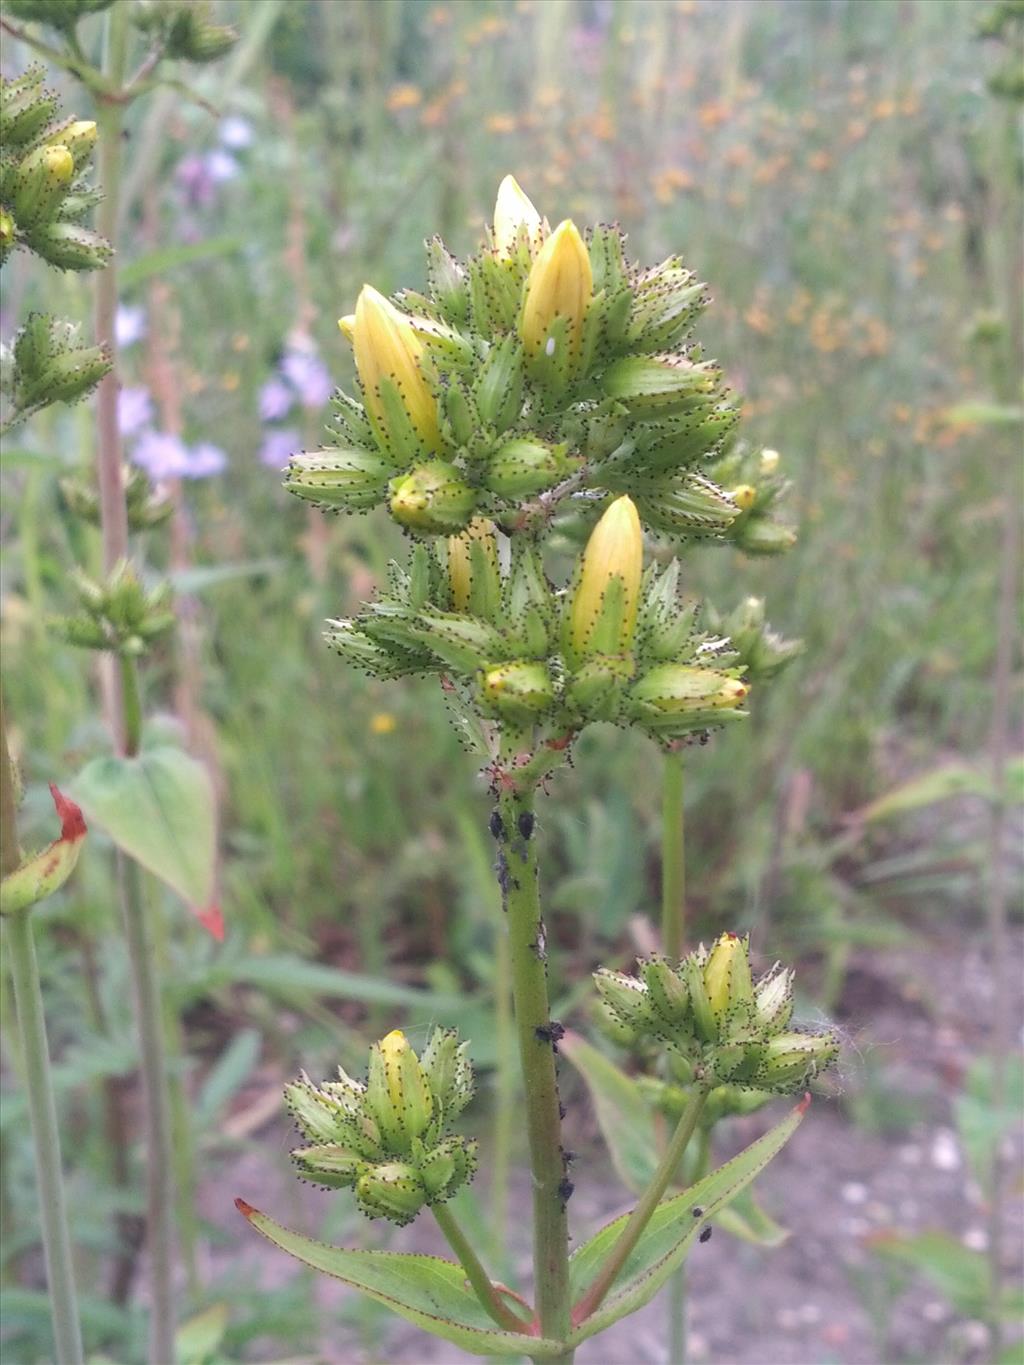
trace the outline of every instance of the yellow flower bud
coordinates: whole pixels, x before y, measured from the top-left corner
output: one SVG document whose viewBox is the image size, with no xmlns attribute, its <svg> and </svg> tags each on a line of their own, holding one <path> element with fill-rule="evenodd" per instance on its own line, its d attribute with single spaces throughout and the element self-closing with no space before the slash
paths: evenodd
<svg viewBox="0 0 1024 1365">
<path fill-rule="evenodd" d="M 766 448 L 761 452 L 760 463 L 760 467 L 762 475 L 769 476 L 777 472 L 780 460 L 779 452 L 773 449 Z"/>
<path fill-rule="evenodd" d="M 367 414 L 385 445 L 389 446 L 393 436 L 389 397 L 382 386 L 393 387 L 417 437 L 428 450 L 437 451 L 441 444 L 436 403 L 419 365 L 424 346 L 411 324 L 398 309 L 370 285 L 364 285 L 358 299 L 352 327 L 352 338 L 356 364 L 363 390 Z"/>
<path fill-rule="evenodd" d="M 616 654 L 630 650 L 637 616 L 642 569 L 643 541 L 640 519 L 633 501 L 625 495 L 615 500 L 607 509 L 592 532 L 583 555 L 581 571 L 571 609 L 569 640 L 572 652 L 579 658 L 595 653 Z"/>
<path fill-rule="evenodd" d="M 533 204 L 512 175 L 506 175 L 499 186 L 493 218 L 493 235 L 495 250 L 498 259 L 508 259 L 512 257 L 518 245 L 520 229 L 525 228 L 531 249 L 535 249 L 542 239 L 543 227 L 541 217 Z"/>
<path fill-rule="evenodd" d="M 497 546 L 494 534 L 494 525 L 489 519 L 477 517 L 473 520 L 461 535 L 449 537 L 447 541 L 447 561 L 452 611 L 464 612 L 470 609 L 473 593 L 473 546 L 477 543 L 484 552 L 489 576 L 493 575 L 498 592 L 500 592 Z"/>
<path fill-rule="evenodd" d="M 753 1001 L 753 989 L 749 964 L 749 954 L 748 942 L 731 933 L 723 933 L 713 946 L 704 970 L 704 984 L 710 1007 L 719 1018 L 735 1007 Z"/>
<path fill-rule="evenodd" d="M 751 484 L 741 484 L 730 490 L 730 495 L 733 501 L 741 511 L 749 510 L 756 500 L 757 492 Z"/>
<path fill-rule="evenodd" d="M 558 319 L 564 320 L 566 341 L 571 359 L 578 359 L 582 344 L 583 325 L 593 292 L 593 275 L 588 251 L 578 230 L 569 219 L 558 226 L 539 251 L 528 277 L 520 329 L 520 333 L 529 356 L 537 356 L 548 346 L 553 326 Z"/>
<path fill-rule="evenodd" d="M 344 316 L 338 319 L 338 327 L 343 335 L 350 343 L 354 343 L 355 327 L 355 313 Z"/>
</svg>

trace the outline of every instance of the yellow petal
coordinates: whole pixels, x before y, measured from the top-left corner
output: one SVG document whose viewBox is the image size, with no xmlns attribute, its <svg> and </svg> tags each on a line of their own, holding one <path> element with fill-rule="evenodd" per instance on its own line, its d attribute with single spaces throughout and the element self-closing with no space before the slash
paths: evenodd
<svg viewBox="0 0 1024 1365">
<path fill-rule="evenodd" d="M 508 259 L 515 252 L 520 228 L 525 226 L 532 245 L 540 242 L 542 231 L 542 220 L 536 208 L 512 175 L 506 175 L 499 186 L 493 217 L 493 236 L 496 253 L 499 259 Z"/>
<path fill-rule="evenodd" d="M 643 536 L 638 512 L 632 500 L 624 495 L 615 500 L 604 513 L 591 534 L 584 552 L 580 577 L 573 603 L 570 635 L 573 648 L 579 655 L 585 652 L 599 620 L 607 589 L 616 578 L 622 582 L 622 616 L 618 648 L 625 652 L 630 646 L 638 610 L 643 554 Z"/>
<path fill-rule="evenodd" d="M 436 449 L 440 443 L 436 403 L 418 363 L 423 352 L 423 343 L 406 317 L 368 283 L 360 293 L 354 316 L 352 337 L 357 369 L 363 389 L 367 411 L 377 428 L 386 436 L 386 419 L 380 393 L 380 382 L 387 377 L 396 384 L 413 426 L 428 448 Z"/>
<path fill-rule="evenodd" d="M 593 278 L 589 255 L 579 231 L 570 220 L 564 220 L 543 245 L 534 262 L 528 278 L 521 327 L 522 338 L 529 351 L 536 354 L 546 345 L 552 325 L 558 317 L 567 321 L 567 338 L 571 354 L 577 355 L 581 347 L 583 324 L 593 294 Z"/>
</svg>

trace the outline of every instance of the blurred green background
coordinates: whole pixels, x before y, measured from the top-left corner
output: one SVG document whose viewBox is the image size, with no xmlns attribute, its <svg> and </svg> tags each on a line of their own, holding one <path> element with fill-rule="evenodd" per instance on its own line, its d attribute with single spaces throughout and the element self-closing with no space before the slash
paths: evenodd
<svg viewBox="0 0 1024 1365">
<path fill-rule="evenodd" d="M 369 597 L 403 540 L 383 515 L 327 520 L 286 497 L 278 473 L 290 450 L 320 444 L 329 380 L 351 385 L 351 352 L 335 326 L 366 279 L 384 290 L 424 286 L 423 239 L 437 230 L 460 255 L 477 244 L 500 176 L 511 171 L 549 219 L 618 220 L 641 260 L 680 251 L 715 298 L 698 333 L 745 399 L 745 435 L 781 451 L 799 545 L 777 562 L 707 548 L 686 557 L 686 588 L 727 610 L 749 593 L 765 597 L 773 626 L 807 642 L 802 659 L 752 702 L 753 718 L 692 751 L 687 764 L 688 886 L 694 935 L 749 928 L 760 954 L 800 959 L 806 1009 L 836 1015 L 850 1031 L 850 1057 L 829 1123 L 859 1135 L 824 1190 L 835 1226 L 855 1215 L 849 1268 L 834 1246 L 825 1318 L 807 1317 L 819 1268 L 771 1251 L 795 1296 L 792 1322 L 769 1299 L 719 1340 L 697 1312 L 693 1358 L 773 1361 L 985 1359 L 984 1311 L 948 1289 L 985 1250 L 966 1236 L 985 1216 L 956 1105 L 985 1089 L 984 891 L 990 862 L 988 744 L 1003 528 L 1021 493 L 1020 425 L 990 420 L 1019 399 L 1020 147 L 1015 107 L 987 90 L 1000 50 L 977 39 L 970 0 L 461 0 L 225 0 L 218 9 L 242 34 L 227 62 L 189 78 L 200 100 L 166 89 L 131 110 L 121 269 L 126 448 L 157 473 L 168 451 L 188 450 L 170 537 L 147 537 L 152 572 L 170 569 L 180 592 L 181 633 L 145 672 L 153 730 L 176 730 L 218 778 L 226 943 L 215 945 L 179 904 L 152 888 L 177 1056 L 180 1177 L 200 1188 L 190 1310 L 217 1309 L 213 1343 L 188 1359 L 417 1359 L 417 1342 L 385 1348 L 380 1314 L 341 1297 L 317 1317 L 310 1282 L 282 1267 L 258 1292 L 235 1250 L 248 1240 L 226 1207 L 268 1180 L 288 1213 L 287 1132 L 274 1096 L 299 1064 L 321 1074 L 395 1019 L 458 1018 L 484 1071 L 496 1060 L 491 1011 L 497 907 L 491 880 L 484 785 L 451 729 L 436 685 L 368 683 L 321 647 L 320 623 Z M 139 1206 L 135 1147 L 119 1153 L 104 1134 L 112 1090 L 134 1095 L 134 1044 L 108 857 L 97 835 L 70 890 L 40 913 L 40 949 L 58 1074 L 89 1342 L 115 1360 L 141 1359 L 141 1307 L 111 1290 L 109 1268 Z M 45 618 L 70 606 L 69 567 L 100 563 L 99 541 L 62 504 L 57 479 L 92 462 L 92 413 L 87 406 L 50 412 L 5 444 L 2 677 L 27 788 L 24 829 L 46 837 L 45 782 L 65 779 L 106 744 L 92 661 L 53 642 Z M 597 961 L 616 965 L 647 944 L 658 902 L 659 754 L 640 735 L 593 728 L 539 816 L 554 968 L 569 1018 Z M 3 1137 L 7 1360 L 44 1361 L 48 1342 L 18 1060 L 6 1051 Z M 32 305 L 87 318 L 90 286 L 80 278 L 11 267 L 5 274 L 4 338 Z M 858 1195 L 909 1143 L 935 1179 L 916 1214 L 895 1190 L 877 1217 Z M 943 1281 L 915 1238 L 941 1226 L 954 1267 Z M 340 1207 L 328 1216 L 329 1235 L 369 1237 Z M 204 478 L 196 450 L 211 444 L 225 457 L 223 471 Z M 29 54 L 7 40 L 4 72 L 21 70 Z M 955 1143 L 955 1165 L 935 1161 L 936 1132 Z M 913 1248 L 902 1260 L 870 1252 L 883 1239 Z M 1005 849 L 1019 906 L 1020 845 Z M 801 1159 L 829 1165 L 821 1138 Z M 661 1361 L 656 1319 L 647 1356 Z M 477 1120 L 486 1134 L 487 1077 Z"/>
</svg>

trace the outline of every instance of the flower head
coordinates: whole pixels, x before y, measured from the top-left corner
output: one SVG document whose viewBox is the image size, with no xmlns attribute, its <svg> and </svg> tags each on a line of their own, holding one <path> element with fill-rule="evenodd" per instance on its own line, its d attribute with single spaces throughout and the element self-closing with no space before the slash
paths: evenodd
<svg viewBox="0 0 1024 1365">
<path fill-rule="evenodd" d="M 559 345 L 567 347 L 571 363 L 579 360 L 582 349 L 584 323 L 593 293 L 593 274 L 587 247 L 574 223 L 565 219 L 554 231 L 538 252 L 528 277 L 519 332 L 530 357 L 550 356 Z"/>
<path fill-rule="evenodd" d="M 427 383 L 420 365 L 425 346 L 405 316 L 371 285 L 364 285 L 358 299 L 352 327 L 352 338 L 356 364 L 363 390 L 367 412 L 380 440 L 389 451 L 402 434 L 398 429 L 403 415 L 422 448 L 428 451 L 437 451 L 441 444 L 436 401 Z"/>
</svg>

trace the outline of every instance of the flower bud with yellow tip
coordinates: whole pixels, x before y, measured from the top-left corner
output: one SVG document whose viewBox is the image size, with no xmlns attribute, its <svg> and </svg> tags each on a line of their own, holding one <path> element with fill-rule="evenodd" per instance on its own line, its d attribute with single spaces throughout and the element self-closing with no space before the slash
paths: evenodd
<svg viewBox="0 0 1024 1365">
<path fill-rule="evenodd" d="M 473 520 L 461 535 L 448 537 L 446 544 L 446 557 L 452 610 L 456 612 L 471 612 L 486 619 L 493 619 L 499 610 L 501 595 L 501 580 L 498 562 L 498 550 L 493 522 L 479 517 Z"/>
<path fill-rule="evenodd" d="M 594 654 L 622 654 L 631 648 L 638 611 L 643 555 L 643 533 L 636 507 L 628 496 L 621 496 L 610 504 L 593 530 L 583 554 L 578 580 L 570 605 L 568 623 L 567 653 L 574 663 Z"/>
<path fill-rule="evenodd" d="M 569 220 L 564 220 L 542 246 L 533 263 L 527 282 L 519 330 L 528 360 L 535 368 L 550 360 L 552 372 L 559 372 L 562 362 L 567 367 L 566 373 L 571 375 L 577 367 L 582 353 L 584 325 L 593 294 L 593 276 L 589 254 L 577 227 Z M 561 358 L 557 353 L 558 346 L 564 347 L 568 354 Z"/>
<path fill-rule="evenodd" d="M 730 496 L 737 507 L 742 511 L 747 511 L 753 506 L 757 498 L 757 489 L 751 484 L 741 484 L 730 490 Z"/>
<path fill-rule="evenodd" d="M 412 470 L 409 474 L 398 476 L 390 483 L 390 510 L 396 520 L 410 530 L 430 535 L 455 533 L 465 527 L 473 513 L 477 498 L 477 491 L 466 483 L 458 469 L 445 461 L 432 460 Z"/>
<path fill-rule="evenodd" d="M 389 452 L 400 455 L 439 451 L 442 445 L 436 403 L 421 367 L 424 344 L 409 320 L 387 299 L 370 285 L 363 285 L 351 325 L 351 334 L 357 370 L 364 393 L 366 410 L 378 438 Z M 341 319 L 339 326 L 346 332 L 347 319 Z"/>
<path fill-rule="evenodd" d="M 430 1090 L 418 1059 L 402 1030 L 394 1030 L 371 1049 L 366 1094 L 366 1107 L 378 1126 L 385 1144 L 394 1152 L 408 1151 L 414 1138 L 419 1137 L 429 1125 L 433 1112 L 433 1102 Z"/>
<path fill-rule="evenodd" d="M 749 941 L 727 931 L 721 935 L 713 946 L 704 969 L 704 981 L 709 1005 L 720 1019 L 744 1006 L 752 1004 L 754 996 L 749 960 Z"/>
<path fill-rule="evenodd" d="M 547 664 L 541 661 L 513 661 L 495 665 L 483 671 L 480 683 L 481 699 L 495 713 L 504 716 L 515 723 L 526 724 L 550 709 L 555 698 L 553 681 Z"/>
<path fill-rule="evenodd" d="M 543 238 L 543 222 L 536 208 L 512 175 L 506 175 L 499 186 L 493 217 L 493 237 L 495 253 L 498 259 L 509 259 L 514 256 L 521 241 L 525 239 L 532 251 L 536 250 Z"/>
<path fill-rule="evenodd" d="M 732 709 L 740 706 L 749 693 L 749 686 L 741 680 L 715 670 L 671 663 L 654 667 L 632 687 L 632 698 L 666 713 Z"/>
<path fill-rule="evenodd" d="M 13 179 L 13 216 L 24 231 L 51 218 L 74 176 L 75 164 L 72 154 L 65 145 L 44 145 L 29 153 L 19 165 Z"/>
</svg>

